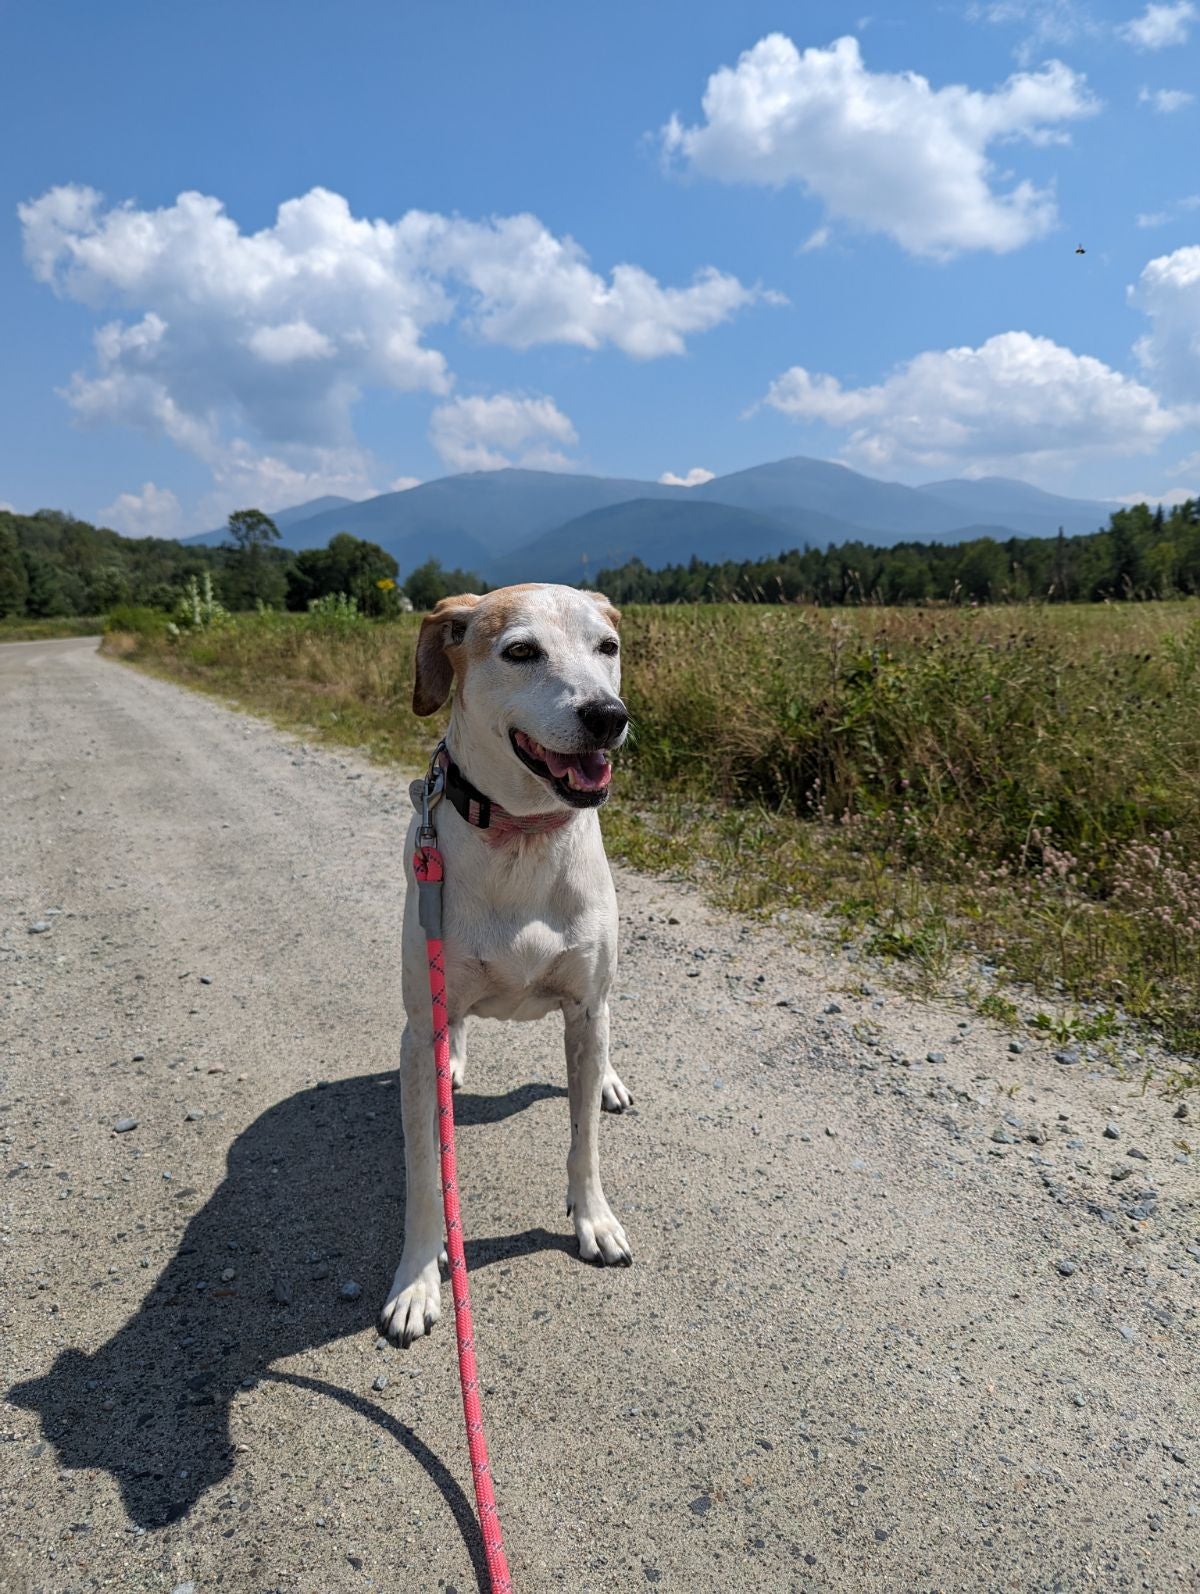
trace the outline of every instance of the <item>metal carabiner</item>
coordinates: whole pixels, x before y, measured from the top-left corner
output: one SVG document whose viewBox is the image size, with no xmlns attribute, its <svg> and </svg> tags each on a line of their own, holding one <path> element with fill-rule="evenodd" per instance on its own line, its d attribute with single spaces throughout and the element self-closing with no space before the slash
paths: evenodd
<svg viewBox="0 0 1200 1594">
<path fill-rule="evenodd" d="M 442 754 L 446 751 L 444 741 L 439 743 L 432 756 L 428 770 L 422 786 L 418 844 L 426 847 L 436 845 L 436 829 L 432 820 L 433 811 L 444 795 L 445 781 L 445 770 L 440 761 Z"/>
</svg>

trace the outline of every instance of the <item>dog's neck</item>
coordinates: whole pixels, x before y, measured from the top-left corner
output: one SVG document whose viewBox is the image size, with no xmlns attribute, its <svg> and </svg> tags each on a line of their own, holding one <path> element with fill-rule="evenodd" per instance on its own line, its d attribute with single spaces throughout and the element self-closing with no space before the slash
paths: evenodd
<svg viewBox="0 0 1200 1594">
<path fill-rule="evenodd" d="M 516 837 L 544 834 L 561 828 L 575 816 L 567 809 L 523 816 L 511 814 L 495 803 L 468 780 L 444 747 L 438 761 L 445 775 L 444 797 L 466 823 L 481 832 L 488 844 L 499 845 Z"/>
<path fill-rule="evenodd" d="M 522 767 L 506 744 L 490 758 L 473 745 L 453 710 L 443 745 L 442 767 L 453 766 L 457 777 L 446 796 L 457 813 L 490 844 L 497 845 L 518 836 L 544 834 L 569 825 L 582 811 L 562 806 L 537 778 Z"/>
</svg>

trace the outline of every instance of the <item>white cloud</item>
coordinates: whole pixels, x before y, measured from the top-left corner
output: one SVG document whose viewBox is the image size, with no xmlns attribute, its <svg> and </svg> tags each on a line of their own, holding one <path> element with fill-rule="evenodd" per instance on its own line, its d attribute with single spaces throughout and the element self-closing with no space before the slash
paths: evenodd
<svg viewBox="0 0 1200 1594">
<path fill-rule="evenodd" d="M 145 482 L 140 493 L 125 492 L 120 494 L 112 504 L 100 510 L 98 516 L 100 522 L 130 536 L 175 537 L 182 531 L 183 519 L 179 502 L 170 488 L 160 488 L 152 482 Z"/>
<path fill-rule="evenodd" d="M 916 73 L 872 73 L 864 67 L 858 41 L 847 35 L 826 49 L 799 50 L 789 38 L 774 33 L 710 76 L 703 98 L 704 122 L 686 127 L 674 116 L 662 132 L 665 154 L 698 173 L 726 181 L 781 187 L 795 182 L 821 201 L 830 217 L 888 234 L 913 254 L 943 257 L 968 249 L 1011 250 L 1048 231 L 1057 221 L 1053 194 L 1022 180 L 1002 192 L 987 153 L 991 146 L 1023 139 L 1035 145 L 1066 141 L 1062 126 L 1099 109 L 1081 77 L 1056 60 L 1034 73 L 1016 73 L 992 93 L 975 91 L 958 84 L 936 89 Z"/>
<path fill-rule="evenodd" d="M 690 468 L 684 477 L 668 471 L 663 473 L 658 479 L 660 484 L 689 488 L 701 485 L 716 478 L 715 473 L 703 467 L 698 466 Z"/>
<path fill-rule="evenodd" d="M 1196 498 L 1197 492 L 1182 488 L 1169 488 L 1164 491 L 1156 492 L 1135 491 L 1115 494 L 1113 501 L 1123 504 L 1145 503 L 1149 505 L 1163 505 L 1170 508 L 1189 499 Z"/>
<path fill-rule="evenodd" d="M 1117 29 L 1118 35 L 1139 50 L 1150 51 L 1184 44 L 1187 40 L 1189 29 L 1197 14 L 1195 5 L 1189 0 L 1176 0 L 1176 3 L 1149 3 L 1142 14 Z"/>
<path fill-rule="evenodd" d="M 473 299 L 468 321 L 484 339 L 522 350 L 541 343 L 561 342 L 595 350 L 607 342 L 641 360 L 685 352 L 685 337 L 711 329 L 757 298 L 771 297 L 711 268 L 701 271 L 686 288 L 665 288 L 637 265 L 618 264 L 607 281 L 588 266 L 586 253 L 570 238 L 556 239 L 535 216 L 526 214 L 479 223 L 428 216 L 428 256 L 432 269 L 466 285 Z"/>
<path fill-rule="evenodd" d="M 1173 202 L 1163 209 L 1157 211 L 1137 214 L 1136 223 L 1139 228 L 1155 228 L 1179 219 L 1184 215 L 1200 209 L 1200 195 L 1187 195 Z"/>
<path fill-rule="evenodd" d="M 578 442 L 574 426 L 550 398 L 501 393 L 490 397 L 460 397 L 436 407 L 431 418 L 430 438 L 442 459 L 455 471 L 496 470 L 511 466 L 542 470 L 569 470 L 574 464 L 561 450 Z"/>
<path fill-rule="evenodd" d="M 1139 103 L 1151 104 L 1157 113 L 1169 115 L 1178 112 L 1194 102 L 1195 96 L 1187 91 L 1176 89 L 1161 89 L 1153 90 L 1143 86 L 1138 94 Z"/>
<path fill-rule="evenodd" d="M 400 492 L 409 490 L 422 484 L 422 479 L 412 476 L 405 476 L 401 475 L 390 481 L 387 488 L 388 492 Z"/>
<path fill-rule="evenodd" d="M 0 500 L 0 512 L 5 512 L 14 514 L 17 513 L 14 505 L 5 500 Z"/>
<path fill-rule="evenodd" d="M 457 318 L 482 339 L 519 349 L 550 342 L 595 349 L 609 345 L 641 360 L 685 351 L 687 338 L 719 324 L 756 299 L 771 298 L 714 269 L 701 270 L 685 287 L 664 286 L 636 264 L 620 263 L 606 276 L 593 270 L 578 243 L 555 236 L 530 214 L 473 221 L 411 210 L 394 222 L 356 217 L 343 197 L 321 187 L 281 205 L 272 225 L 244 234 L 216 198 L 188 191 L 161 209 L 106 204 L 94 189 L 68 184 L 19 207 L 26 259 L 35 276 L 60 294 L 99 310 L 115 307 L 129 318 L 107 321 L 94 333 L 95 365 L 72 376 L 64 393 L 81 421 L 130 425 L 168 438 L 212 467 L 218 487 L 241 481 L 263 501 L 287 502 L 287 494 L 368 490 L 371 464 L 354 439 L 352 408 L 364 391 L 381 389 L 449 395 L 454 381 L 444 354 L 428 342 L 440 326 Z"/>
<path fill-rule="evenodd" d="M 764 402 L 802 421 L 819 421 L 850 433 L 843 451 L 848 461 L 870 470 L 917 467 L 962 469 L 972 474 L 1017 470 L 1030 476 L 1050 476 L 1082 461 L 1152 451 L 1187 418 L 1164 407 L 1151 389 L 1096 360 L 1026 332 L 1007 332 L 979 346 L 921 353 L 876 385 L 845 389 L 835 378 L 794 367 L 773 382 Z"/>
<path fill-rule="evenodd" d="M 331 358 L 336 352 L 333 341 L 300 318 L 281 325 L 258 327 L 247 339 L 247 345 L 261 360 L 272 365 L 286 365 L 302 360 Z"/>
<path fill-rule="evenodd" d="M 1151 329 L 1136 344 L 1137 357 L 1144 371 L 1169 399 L 1177 402 L 1200 403 L 1200 246 L 1192 245 L 1148 261 L 1137 284 L 1129 290 L 1129 298 L 1150 317 Z"/>
</svg>

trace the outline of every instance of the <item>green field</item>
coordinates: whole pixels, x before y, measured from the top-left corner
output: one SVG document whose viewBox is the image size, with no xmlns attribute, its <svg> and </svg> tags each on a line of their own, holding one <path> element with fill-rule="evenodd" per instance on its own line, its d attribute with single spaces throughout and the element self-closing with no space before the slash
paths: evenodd
<svg viewBox="0 0 1200 1594">
<path fill-rule="evenodd" d="M 741 912 L 820 911 L 842 934 L 922 980 L 936 984 L 965 952 L 1081 1011 L 1074 1032 L 1099 1034 L 1123 1012 L 1153 1023 L 1181 1050 L 1200 1046 L 1200 601 L 953 609 L 842 609 L 725 605 L 629 608 L 622 623 L 625 687 L 635 730 L 604 825 L 611 851 L 637 864 L 696 877 L 716 900 Z M 409 712 L 417 615 L 382 624 L 347 618 L 261 614 L 172 637 L 110 634 L 106 649 L 265 714 L 312 737 L 365 748 L 375 759 L 423 764 L 437 727 Z M 985 981 L 989 1011 L 1004 1017 L 1007 1001 Z"/>
</svg>

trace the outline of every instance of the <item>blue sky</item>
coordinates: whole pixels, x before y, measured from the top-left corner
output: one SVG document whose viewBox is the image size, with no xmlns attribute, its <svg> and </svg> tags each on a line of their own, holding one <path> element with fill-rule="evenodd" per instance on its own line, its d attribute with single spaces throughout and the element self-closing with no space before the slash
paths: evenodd
<svg viewBox="0 0 1200 1594">
<path fill-rule="evenodd" d="M 825 4 L 624 3 L 273 4 L 10 3 L 0 13 L 10 138 L 0 156 L 0 312 L 7 379 L 0 386 L 0 500 L 22 509 L 56 504 L 131 532 L 189 533 L 250 502 L 274 509 L 329 491 L 358 496 L 461 469 L 512 463 L 642 477 L 724 471 L 804 452 L 909 483 L 961 474 L 1009 474 L 1086 497 L 1182 497 L 1200 484 L 1200 5 L 979 0 L 863 11 Z"/>
</svg>

